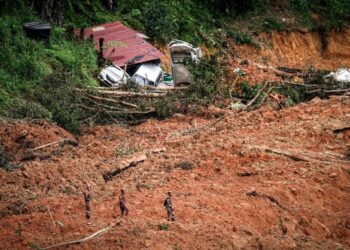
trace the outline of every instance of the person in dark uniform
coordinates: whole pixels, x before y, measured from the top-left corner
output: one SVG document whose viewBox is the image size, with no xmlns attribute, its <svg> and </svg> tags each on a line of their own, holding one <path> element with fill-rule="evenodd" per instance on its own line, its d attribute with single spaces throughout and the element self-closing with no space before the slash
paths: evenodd
<svg viewBox="0 0 350 250">
<path fill-rule="evenodd" d="M 173 210 L 172 201 L 172 194 L 170 191 L 167 193 L 167 197 L 164 202 L 164 207 L 166 208 L 167 214 L 167 220 L 170 221 L 170 220 L 175 221 L 174 208 Z"/>
<path fill-rule="evenodd" d="M 127 216 L 129 211 L 127 207 L 126 206 L 125 191 L 124 189 L 119 190 L 121 191 L 120 195 L 119 196 L 119 204 L 121 212 L 122 217 L 123 216 L 125 215 Z"/>
<path fill-rule="evenodd" d="M 83 192 L 85 204 L 86 211 L 85 216 L 86 214 L 86 219 L 90 219 L 91 215 L 91 208 L 90 204 L 92 199 L 91 193 L 91 189 L 90 185 L 87 185 L 86 190 L 85 192 L 83 189 L 82 193 Z"/>
</svg>

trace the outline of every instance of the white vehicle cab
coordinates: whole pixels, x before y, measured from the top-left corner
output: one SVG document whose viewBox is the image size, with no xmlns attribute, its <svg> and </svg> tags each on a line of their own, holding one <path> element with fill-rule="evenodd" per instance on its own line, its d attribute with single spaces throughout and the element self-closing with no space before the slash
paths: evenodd
<svg viewBox="0 0 350 250">
<path fill-rule="evenodd" d="M 115 87 L 121 84 L 125 84 L 128 80 L 130 77 L 127 72 L 126 72 L 118 66 L 114 65 L 110 65 L 112 66 L 108 66 L 101 71 L 98 77 L 104 84 L 110 87 Z"/>
<path fill-rule="evenodd" d="M 138 69 L 135 73 L 132 78 L 138 85 L 143 86 L 153 86 L 155 87 L 159 85 L 159 84 L 163 79 L 163 72 L 161 68 L 158 64 L 150 63 L 143 63 Z"/>
<path fill-rule="evenodd" d="M 168 48 L 170 53 L 171 61 L 172 72 L 175 85 L 182 84 L 189 84 L 193 82 L 192 76 L 189 70 L 184 64 L 184 60 L 191 60 L 197 63 L 203 55 L 201 48 L 194 48 L 192 44 L 179 40 L 173 40 L 168 44 Z"/>
</svg>

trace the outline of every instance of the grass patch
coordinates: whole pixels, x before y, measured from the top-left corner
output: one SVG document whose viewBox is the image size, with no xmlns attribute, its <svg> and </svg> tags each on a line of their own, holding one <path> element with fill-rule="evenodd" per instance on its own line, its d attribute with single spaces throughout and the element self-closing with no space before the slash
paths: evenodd
<svg viewBox="0 0 350 250">
<path fill-rule="evenodd" d="M 165 223 L 162 223 L 158 225 L 158 229 L 162 231 L 167 231 L 169 229 L 169 225 Z"/>
</svg>

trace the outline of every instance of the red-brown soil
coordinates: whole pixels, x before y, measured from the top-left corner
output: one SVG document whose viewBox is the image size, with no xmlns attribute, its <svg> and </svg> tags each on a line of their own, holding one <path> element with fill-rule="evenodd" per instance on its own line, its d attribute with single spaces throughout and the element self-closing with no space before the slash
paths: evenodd
<svg viewBox="0 0 350 250">
<path fill-rule="evenodd" d="M 323 70 L 335 71 L 340 68 L 350 68 L 350 28 L 340 31 L 332 31 L 327 34 L 322 34 L 318 32 L 288 31 L 277 31 L 266 33 L 261 33 L 258 38 L 259 43 L 261 46 L 260 50 L 249 45 L 236 45 L 232 40 L 229 44 L 240 59 L 247 60 L 261 65 L 277 67 L 286 67 L 304 70 L 312 67 Z M 236 61 L 232 61 L 232 68 L 239 67 L 248 75 L 241 77 L 240 81 L 245 81 L 251 83 L 260 83 L 266 80 L 273 81 L 277 81 L 281 79 L 273 74 L 259 70 L 253 65 L 241 65 Z M 293 80 L 298 82 L 298 78 Z"/>
<path fill-rule="evenodd" d="M 196 116 L 175 115 L 164 121 L 152 120 L 135 127 L 100 126 L 93 128 L 85 128 L 79 139 L 79 146 L 47 147 L 39 153 L 52 153 L 50 158 L 23 162 L 23 167 L 12 172 L 0 171 L 0 249 L 35 249 L 66 241 L 82 238 L 106 226 L 120 218 L 116 200 L 120 187 L 124 187 L 130 213 L 128 217 L 120 219 L 120 225 L 103 235 L 79 245 L 70 245 L 68 249 L 335 249 L 343 246 L 344 250 L 350 247 L 350 160 L 345 156 L 349 153 L 350 139 L 347 131 L 334 134 L 334 130 L 350 126 L 350 97 L 338 97 L 327 100 L 315 99 L 307 104 L 302 104 L 279 111 L 273 111 L 267 108 L 249 112 L 233 113 L 222 111 L 226 117 L 213 126 L 217 118 L 213 112 L 208 111 Z M 31 140 L 30 147 L 35 147 L 57 140 L 73 136 L 54 125 L 7 121 L 0 123 L 0 141 L 8 151 L 18 159 L 27 148 L 23 146 L 27 140 Z M 102 173 L 117 167 L 125 160 L 156 148 L 166 148 L 165 152 L 148 154 L 147 160 L 113 178 L 108 184 L 102 179 Z M 92 206 L 92 218 L 89 224 L 85 219 L 82 192 L 86 182 L 91 184 L 93 197 Z M 164 219 L 166 212 L 162 206 L 167 190 L 173 191 L 173 203 L 177 220 L 169 223 Z M 294 158 L 263 151 L 261 147 L 292 153 Z M 245 193 L 252 190 L 273 197 L 275 202 L 265 197 L 250 197 Z M 177 167 L 180 162 L 193 163 L 193 169 L 185 170 Z M 185 133 L 173 133 L 185 129 L 202 127 L 209 124 L 213 125 L 199 130 L 190 130 Z M 14 141 L 25 129 L 25 139 Z M 159 226 L 164 223 L 169 225 L 168 230 L 160 230 Z M 122 156 L 122 152 L 131 154 Z"/>
</svg>

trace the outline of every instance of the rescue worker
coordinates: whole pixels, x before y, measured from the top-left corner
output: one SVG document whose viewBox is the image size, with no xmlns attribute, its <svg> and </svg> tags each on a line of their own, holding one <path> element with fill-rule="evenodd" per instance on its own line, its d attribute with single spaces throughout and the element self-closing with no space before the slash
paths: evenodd
<svg viewBox="0 0 350 250">
<path fill-rule="evenodd" d="M 126 206 L 125 191 L 124 189 L 119 190 L 121 191 L 120 195 L 119 196 L 119 204 L 121 212 L 122 218 L 125 214 L 127 216 L 129 211 L 127 207 Z"/>
<path fill-rule="evenodd" d="M 86 190 L 87 191 L 82 190 L 84 197 L 86 212 L 85 210 L 86 219 L 88 219 L 89 220 L 91 216 L 91 208 L 90 203 L 92 199 L 91 192 L 90 194 L 91 190 L 91 189 L 90 185 L 87 185 Z"/>
<path fill-rule="evenodd" d="M 167 220 L 170 221 L 170 220 L 175 221 L 174 208 L 173 210 L 172 203 L 172 194 L 170 191 L 167 193 L 167 197 L 164 202 L 164 207 L 166 208 L 167 212 Z"/>
</svg>

